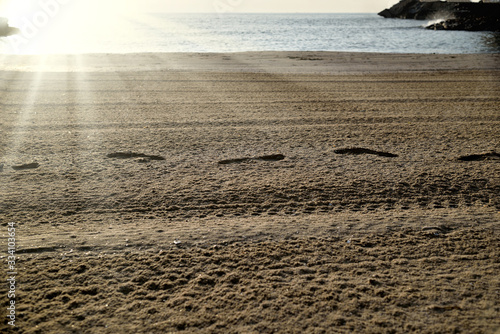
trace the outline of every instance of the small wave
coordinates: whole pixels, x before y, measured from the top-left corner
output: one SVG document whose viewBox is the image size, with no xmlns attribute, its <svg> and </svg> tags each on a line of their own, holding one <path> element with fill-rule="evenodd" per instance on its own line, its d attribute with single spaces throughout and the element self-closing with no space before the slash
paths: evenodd
<svg viewBox="0 0 500 334">
<path fill-rule="evenodd" d="M 433 16 L 433 19 L 427 22 L 423 27 L 426 28 L 433 25 L 439 24 L 444 22 L 455 18 L 454 14 L 452 12 L 444 11 L 438 11 L 440 12 L 436 12 Z"/>
<path fill-rule="evenodd" d="M 435 19 L 427 22 L 427 23 L 421 26 L 424 28 L 426 28 L 433 25 L 445 22 L 448 19 L 446 18 L 438 18 L 440 19 Z"/>
</svg>

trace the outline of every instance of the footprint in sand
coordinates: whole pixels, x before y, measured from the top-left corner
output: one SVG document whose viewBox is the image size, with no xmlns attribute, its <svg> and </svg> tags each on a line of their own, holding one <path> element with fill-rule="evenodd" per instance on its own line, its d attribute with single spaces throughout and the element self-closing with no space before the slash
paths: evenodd
<svg viewBox="0 0 500 334">
<path fill-rule="evenodd" d="M 383 157 L 398 157 L 398 155 L 386 152 L 378 151 L 373 150 L 364 148 L 346 148 L 342 149 L 338 149 L 334 150 L 335 153 L 340 154 L 346 154 L 355 155 L 368 154 L 375 155 Z"/>
<path fill-rule="evenodd" d="M 239 158 L 234 159 L 222 160 L 217 163 L 221 164 L 226 164 L 239 163 L 253 160 L 272 161 L 279 161 L 285 159 L 285 156 L 281 154 L 276 154 L 272 155 L 266 155 L 257 157 Z"/>
<path fill-rule="evenodd" d="M 457 158 L 457 160 L 462 161 L 475 161 L 494 160 L 500 160 L 500 154 L 492 151 L 493 152 L 478 154 L 468 155 Z"/>
<path fill-rule="evenodd" d="M 147 162 L 151 160 L 156 160 L 160 161 L 165 160 L 165 158 L 157 155 L 148 155 L 143 153 L 139 153 L 127 151 L 125 152 L 115 152 L 107 154 L 108 159 L 109 158 L 124 159 L 129 159 L 133 158 L 138 160 L 137 161 L 142 163 Z"/>
<path fill-rule="evenodd" d="M 38 163 L 34 162 L 34 163 L 25 164 L 21 165 L 12 166 L 12 169 L 17 170 L 35 169 L 39 167 L 40 165 Z"/>
</svg>

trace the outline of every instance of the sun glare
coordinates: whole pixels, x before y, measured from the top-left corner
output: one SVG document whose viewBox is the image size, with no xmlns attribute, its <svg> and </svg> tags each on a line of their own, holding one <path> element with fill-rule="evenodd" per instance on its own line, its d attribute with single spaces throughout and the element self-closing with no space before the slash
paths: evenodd
<svg viewBox="0 0 500 334">
<path fill-rule="evenodd" d="M 131 5 L 131 1 L 123 1 L 71 0 L 52 0 L 48 1 L 32 2 L 30 6 L 18 1 L 11 1 L 3 8 L 8 14 L 10 25 L 20 29 L 20 33 L 9 38 L 14 53 L 25 54 L 71 53 L 79 53 L 88 43 L 97 38 L 103 41 L 125 31 L 127 27 L 122 17 L 131 13 L 135 7 Z"/>
</svg>

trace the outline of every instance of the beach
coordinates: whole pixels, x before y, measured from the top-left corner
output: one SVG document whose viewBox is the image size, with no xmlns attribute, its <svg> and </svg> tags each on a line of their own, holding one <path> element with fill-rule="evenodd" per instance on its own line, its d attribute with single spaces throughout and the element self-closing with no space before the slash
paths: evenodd
<svg viewBox="0 0 500 334">
<path fill-rule="evenodd" d="M 16 298 L 7 298 L 9 286 L 0 286 L 3 310 L 15 299 L 15 328 L 2 321 L 1 333 L 418 333 L 498 333 L 500 329 L 500 196 L 500 54 L 388 54 L 332 52 L 245 52 L 224 54 L 180 53 L 111 54 L 44 56 L 4 56 L 0 70 L 0 243 L 7 250 L 9 227 L 15 226 L 16 260 Z M 7 273 L 7 251 L 1 255 Z"/>
</svg>

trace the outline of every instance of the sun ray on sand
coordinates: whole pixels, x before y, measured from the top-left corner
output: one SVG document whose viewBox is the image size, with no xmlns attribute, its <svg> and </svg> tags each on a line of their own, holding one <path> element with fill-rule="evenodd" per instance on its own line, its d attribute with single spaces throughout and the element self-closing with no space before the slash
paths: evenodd
<svg viewBox="0 0 500 334">
<path fill-rule="evenodd" d="M 36 160 L 40 157 L 35 154 L 34 140 L 38 135 L 36 129 L 38 120 L 40 116 L 37 106 L 38 103 L 44 103 L 43 95 L 39 92 L 45 88 L 45 73 L 42 69 L 34 73 L 26 72 L 10 72 L 11 78 L 3 82 L 6 84 L 14 84 L 16 87 L 3 87 L 7 90 L 22 90 L 27 92 L 24 94 L 20 94 L 7 101 L 1 101 L 10 106 L 11 115 L 15 120 L 12 124 L 14 130 L 10 131 L 11 135 L 7 140 L 5 153 L 3 159 L 9 163 L 27 162 Z M 46 56 L 38 56 L 36 60 L 31 60 L 36 63 L 35 67 L 44 68 L 45 66 Z"/>
</svg>

